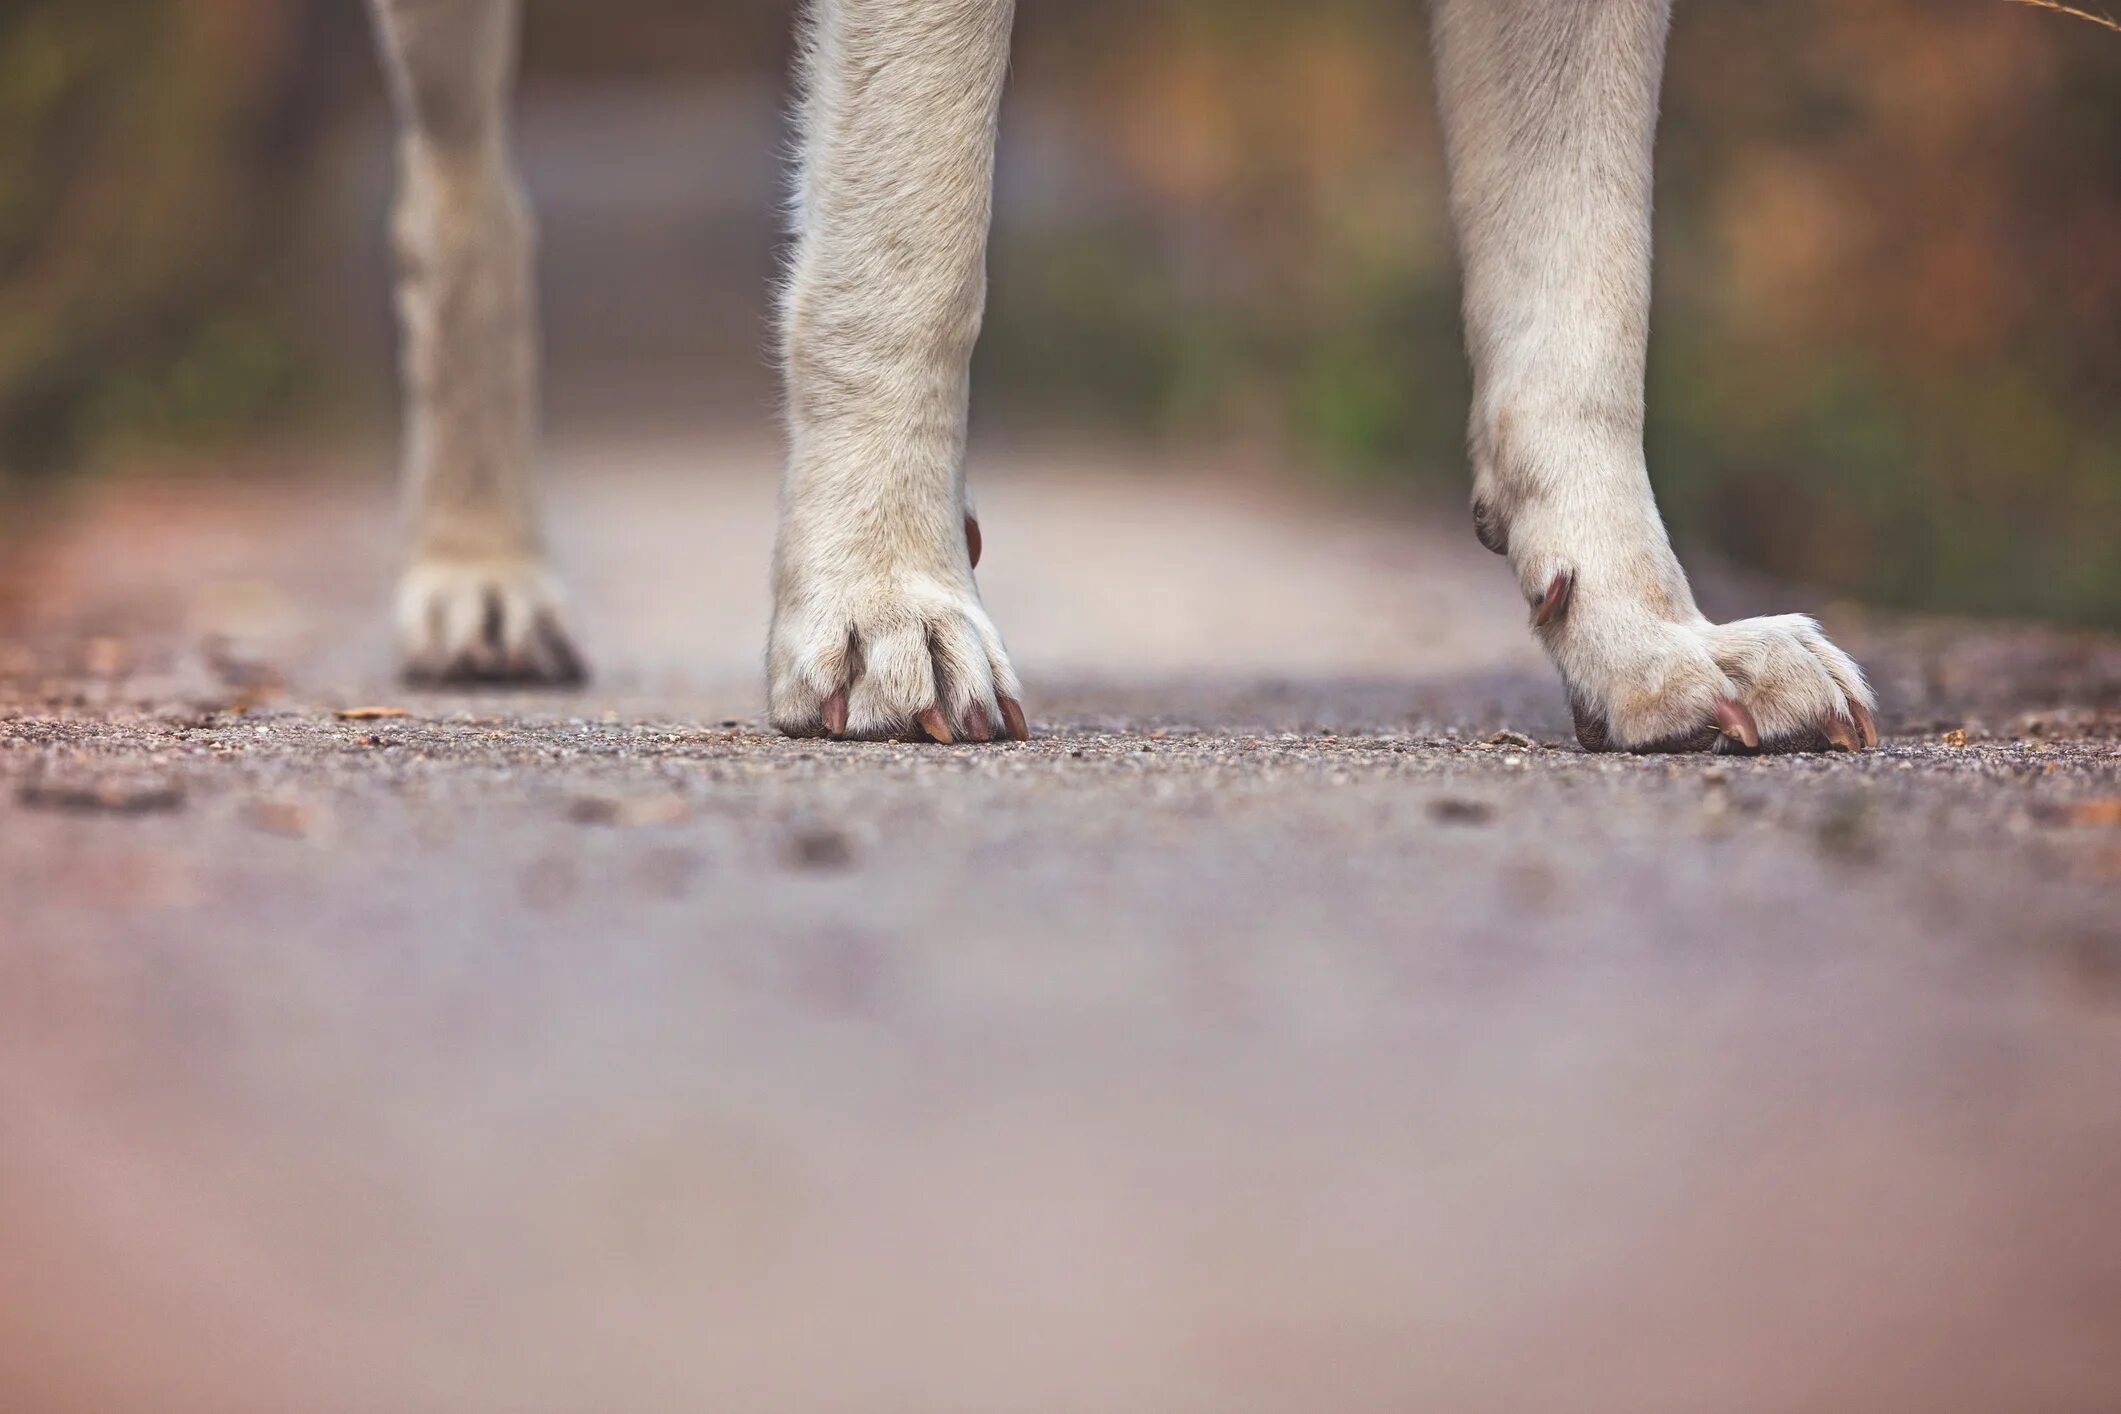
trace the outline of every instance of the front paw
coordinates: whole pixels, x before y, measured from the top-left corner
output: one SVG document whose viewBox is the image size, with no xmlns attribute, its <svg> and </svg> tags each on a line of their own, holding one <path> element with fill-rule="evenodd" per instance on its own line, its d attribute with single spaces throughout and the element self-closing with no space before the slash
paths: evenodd
<svg viewBox="0 0 2121 1414">
<path fill-rule="evenodd" d="M 507 558 L 461 561 L 421 560 L 405 571 L 398 591 L 397 616 L 403 674 L 408 682 L 420 685 L 574 685 L 585 681 L 586 671 L 565 627 L 560 591 L 550 572 L 537 560 Z"/>
<path fill-rule="evenodd" d="M 984 610 L 969 576 L 904 572 L 862 573 L 841 569 L 786 576 L 778 588 L 769 649 L 769 708 L 772 724 L 787 735 L 877 739 L 924 735 L 942 742 L 992 740 L 998 734 L 1028 740 L 1020 685 L 999 635 Z"/>
<path fill-rule="evenodd" d="M 1579 742 L 1588 751 L 1690 751 L 1761 752 L 1853 751 L 1876 745 L 1875 698 L 1859 667 L 1803 614 L 1764 617 L 1717 624 L 1699 618 L 1671 623 L 1642 613 L 1598 614 L 1566 580 L 1553 584 L 1534 612 L 1564 674 Z"/>
</svg>

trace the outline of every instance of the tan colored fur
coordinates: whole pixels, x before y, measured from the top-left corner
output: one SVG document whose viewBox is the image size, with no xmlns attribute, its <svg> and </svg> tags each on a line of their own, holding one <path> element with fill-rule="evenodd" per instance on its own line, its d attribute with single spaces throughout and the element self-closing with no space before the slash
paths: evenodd
<svg viewBox="0 0 2121 1414">
<path fill-rule="evenodd" d="M 411 554 L 399 586 L 399 634 L 404 664 L 412 677 L 566 681 L 581 674 L 561 621 L 559 589 L 548 567 L 533 494 L 537 381 L 531 221 L 509 161 L 506 103 L 518 20 L 517 0 L 370 0 L 400 123 L 398 192 L 393 216 L 405 403 L 404 476 Z"/>
</svg>

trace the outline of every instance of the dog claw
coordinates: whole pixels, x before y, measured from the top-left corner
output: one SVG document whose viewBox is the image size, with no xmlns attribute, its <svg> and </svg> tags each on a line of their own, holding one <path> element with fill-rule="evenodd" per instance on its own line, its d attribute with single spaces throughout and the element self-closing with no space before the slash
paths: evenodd
<svg viewBox="0 0 2121 1414">
<path fill-rule="evenodd" d="M 1550 581 L 1542 598 L 1533 611 L 1532 624 L 1535 628 L 1543 627 L 1561 617 L 1565 613 L 1573 588 L 1573 571 L 1562 570 L 1556 572 Z"/>
<path fill-rule="evenodd" d="M 1719 728 L 1724 736 L 1735 739 L 1748 749 L 1758 749 L 1760 739 L 1757 726 L 1748 708 L 1741 702 L 1733 698 L 1720 698 L 1715 704 L 1714 715 Z"/>
<path fill-rule="evenodd" d="M 935 741 L 942 744 L 951 744 L 954 739 L 946 717 L 939 706 L 931 706 L 919 712 L 917 720 L 922 730 Z"/>
<path fill-rule="evenodd" d="M 1017 741 L 1028 741 L 1030 736 L 1024 711 L 1020 702 L 1011 697 L 1004 695 L 999 698 L 999 704 L 1007 734 Z"/>
<path fill-rule="evenodd" d="M 965 734 L 968 740 L 979 742 L 990 742 L 993 738 L 993 729 L 991 721 L 983 706 L 974 703 L 967 712 Z"/>
<path fill-rule="evenodd" d="M 826 698 L 821 709 L 822 724 L 827 734 L 836 737 L 845 733 L 849 718 L 848 697 L 844 689 L 833 693 Z"/>
<path fill-rule="evenodd" d="M 976 569 L 980 561 L 983 547 L 980 527 L 977 519 L 970 514 L 966 514 L 963 519 L 965 537 L 971 566 Z"/>
<path fill-rule="evenodd" d="M 1506 554 L 1508 547 L 1508 531 L 1485 500 L 1477 500 L 1473 503 L 1472 512 L 1476 537 L 1482 545 L 1493 553 L 1500 555 Z"/>
<path fill-rule="evenodd" d="M 1811 620 L 1794 617 L 1697 627 L 1705 655 L 1689 654 L 1678 644 L 1648 655 L 1636 676 L 1592 693 L 1565 677 L 1577 739 L 1585 750 L 1620 749 L 1635 752 L 1715 752 L 1723 754 L 1861 752 L 1881 740 L 1871 709 L 1857 697 L 1866 690 L 1843 655 L 1823 645 Z M 1570 610 L 1572 571 L 1555 572 L 1535 612 L 1534 625 L 1551 622 Z M 1722 680 L 1711 686 L 1702 680 L 1719 668 Z M 1550 636 L 1549 648 L 1574 650 L 1582 645 L 1555 643 Z M 1586 608 L 1595 616 L 1604 608 L 1602 597 Z"/>
<path fill-rule="evenodd" d="M 1876 747 L 1879 741 L 1879 736 L 1872 713 L 1862 703 L 1852 702 L 1851 707 L 1855 725 L 1861 738 L 1863 747 L 1868 748 Z"/>
</svg>

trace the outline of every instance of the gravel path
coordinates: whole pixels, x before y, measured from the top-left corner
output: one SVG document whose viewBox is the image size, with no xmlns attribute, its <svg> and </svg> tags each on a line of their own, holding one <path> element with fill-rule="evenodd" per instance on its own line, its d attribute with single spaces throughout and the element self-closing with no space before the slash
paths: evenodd
<svg viewBox="0 0 2121 1414">
<path fill-rule="evenodd" d="M 97 484 L 12 556 L 0 604 L 0 1407 L 30 1411 L 1143 1411 L 2113 1411 L 2121 1385 L 2121 642 L 2051 630 L 1823 615 L 1880 681 L 1887 745 L 1859 758 L 1605 758 L 1578 753 L 1506 577 L 1463 526 L 1320 504 L 1190 466 L 1026 449 L 983 458 L 984 589 L 1026 676 L 1037 739 L 995 748 L 788 743 L 760 730 L 755 674 L 773 481 L 770 447 L 678 440 L 559 448 L 557 533 L 600 679 L 578 697 L 411 695 L 387 675 L 388 494 L 370 477 L 146 477 Z M 1802 608 L 1769 588 L 1709 583 L 1712 613 Z"/>
</svg>

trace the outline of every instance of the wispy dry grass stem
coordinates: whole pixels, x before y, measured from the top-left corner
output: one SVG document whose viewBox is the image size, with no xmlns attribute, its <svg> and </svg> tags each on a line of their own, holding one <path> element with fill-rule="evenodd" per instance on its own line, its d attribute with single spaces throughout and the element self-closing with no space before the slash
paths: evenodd
<svg viewBox="0 0 2121 1414">
<path fill-rule="evenodd" d="M 2052 0 L 2011 0 L 2011 2 L 2048 10 L 2081 19 L 2106 28 L 2121 34 L 2121 23 L 2109 16 L 2084 10 Z"/>
</svg>

